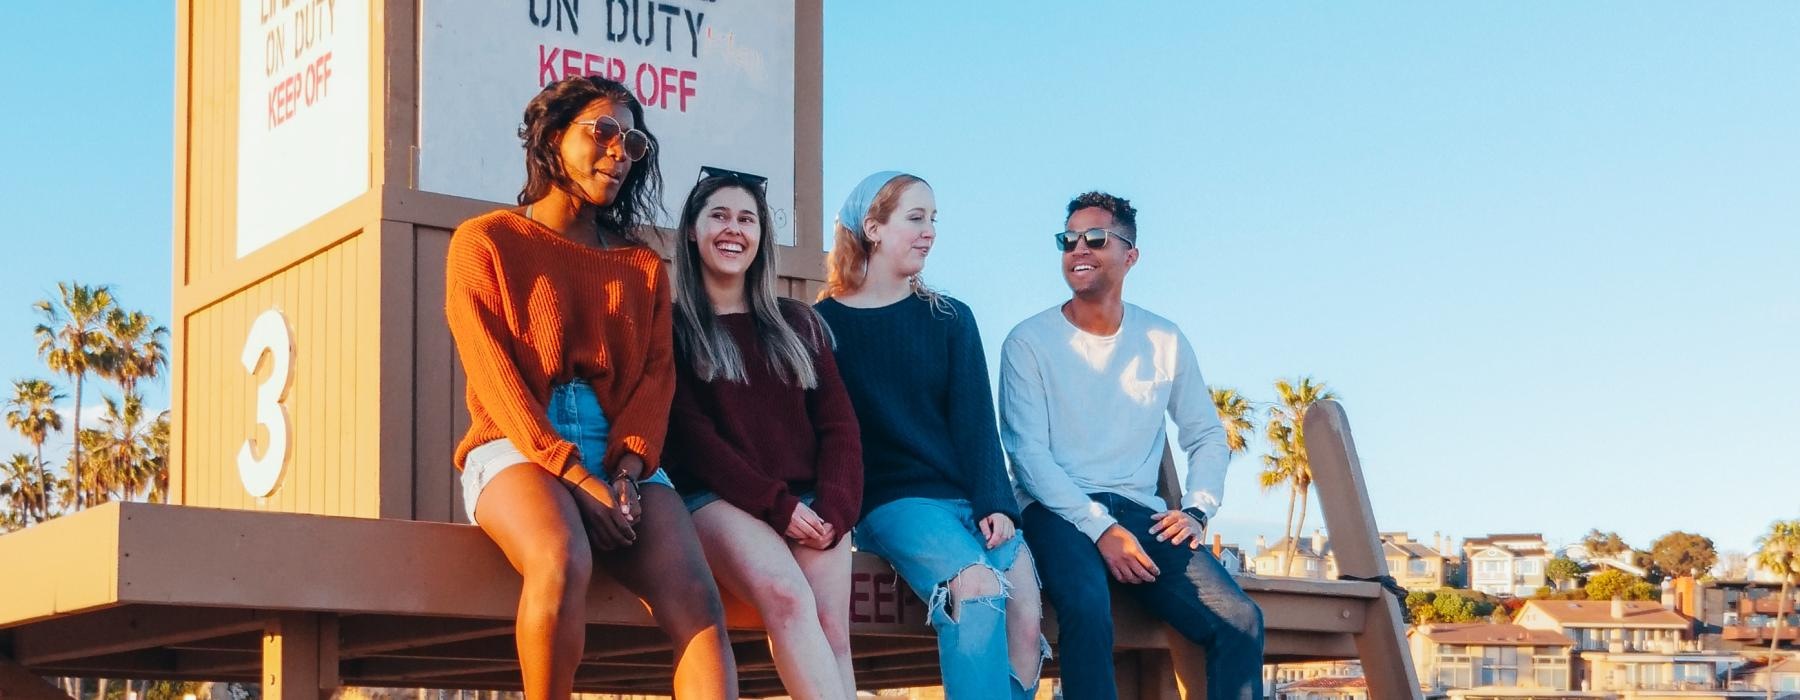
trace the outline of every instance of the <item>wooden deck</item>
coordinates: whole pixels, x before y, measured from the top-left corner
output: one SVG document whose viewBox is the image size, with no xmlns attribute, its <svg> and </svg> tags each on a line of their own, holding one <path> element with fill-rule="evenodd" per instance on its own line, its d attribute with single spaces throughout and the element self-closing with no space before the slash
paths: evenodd
<svg viewBox="0 0 1800 700">
<path fill-rule="evenodd" d="M 511 631 L 520 581 L 485 534 L 467 525 L 114 502 L 0 538 L 0 679 L 0 695 L 28 698 L 50 689 L 27 687 L 30 674 L 262 682 L 268 697 L 316 697 L 340 685 L 504 689 L 519 685 Z M 1268 661 L 1362 658 L 1376 698 L 1418 697 L 1394 601 L 1375 583 L 1245 577 L 1239 580 L 1266 612 Z M 922 606 L 880 559 L 859 553 L 854 563 L 852 624 L 859 685 L 869 689 L 937 684 L 936 649 Z M 590 591 L 587 652 L 576 686 L 587 691 L 668 692 L 668 647 L 641 602 L 602 574 Z M 1115 606 L 1121 697 L 1178 697 L 1177 676 L 1193 681 L 1202 672 L 1193 648 L 1122 597 Z M 1373 577 L 1383 565 L 1350 444 L 1340 458 L 1319 458 L 1333 443 L 1330 423 L 1309 414 L 1308 427 L 1320 489 L 1345 492 L 1322 500 L 1344 572 Z M 745 694 L 751 696 L 781 693 L 754 611 L 728 600 Z M 1053 615 L 1045 632 L 1055 639 Z"/>
</svg>

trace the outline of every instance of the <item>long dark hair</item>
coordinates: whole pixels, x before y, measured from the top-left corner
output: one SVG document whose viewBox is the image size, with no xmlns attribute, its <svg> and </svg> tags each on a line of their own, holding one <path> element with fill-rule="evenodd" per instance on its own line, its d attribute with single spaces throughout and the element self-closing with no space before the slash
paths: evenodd
<svg viewBox="0 0 1800 700">
<path fill-rule="evenodd" d="M 729 187 L 747 192 L 756 203 L 760 230 L 758 249 L 746 272 L 744 292 L 757 337 L 774 373 L 784 381 L 809 390 L 819 385 L 812 353 L 825 351 L 827 342 L 823 323 L 806 303 L 780 300 L 775 291 L 778 246 L 764 190 L 733 176 L 715 176 L 702 179 L 690 193 L 682 210 L 674 256 L 676 285 L 674 327 L 677 355 L 704 381 L 748 382 L 742 351 L 718 321 L 706 289 L 696 236 L 698 223 L 712 194 Z M 808 327 L 796 330 L 781 313 L 783 302 L 804 309 Z"/>
<path fill-rule="evenodd" d="M 518 196 L 518 204 L 525 205 L 547 196 L 552 188 L 567 189 L 570 183 L 563 167 L 559 148 L 560 138 L 579 114 L 598 99 L 627 106 L 638 129 L 648 136 L 652 146 L 645 158 L 632 163 L 615 199 L 596 212 L 599 227 L 643 242 L 637 228 L 644 225 L 654 225 L 656 214 L 661 209 L 660 194 L 662 182 L 658 162 L 659 145 L 645 121 L 643 108 L 630 91 L 620 83 L 600 77 L 591 75 L 565 78 L 544 87 L 526 106 L 519 132 L 525 154 L 526 181 Z"/>
</svg>

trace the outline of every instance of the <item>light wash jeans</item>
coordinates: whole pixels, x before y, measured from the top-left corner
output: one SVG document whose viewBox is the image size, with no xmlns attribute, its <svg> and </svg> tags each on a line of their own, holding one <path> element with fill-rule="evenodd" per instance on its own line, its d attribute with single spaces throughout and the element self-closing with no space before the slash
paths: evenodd
<svg viewBox="0 0 1800 700">
<path fill-rule="evenodd" d="M 947 700 L 984 700 L 1033 697 L 1037 687 L 1036 673 L 1029 688 L 1011 673 L 1006 630 L 1006 602 L 1010 595 L 1006 571 L 1011 569 L 1024 542 L 1019 534 L 991 550 L 985 548 L 968 501 L 925 498 L 902 498 L 882 505 L 869 512 L 853 532 L 856 547 L 886 559 L 919 597 L 927 602 L 930 624 L 937 630 L 941 672 Z M 964 600 L 951 614 L 949 581 L 971 566 L 986 566 L 999 579 L 1001 591 L 998 595 Z M 1040 658 L 1047 658 L 1050 652 L 1048 642 L 1039 634 Z"/>
</svg>

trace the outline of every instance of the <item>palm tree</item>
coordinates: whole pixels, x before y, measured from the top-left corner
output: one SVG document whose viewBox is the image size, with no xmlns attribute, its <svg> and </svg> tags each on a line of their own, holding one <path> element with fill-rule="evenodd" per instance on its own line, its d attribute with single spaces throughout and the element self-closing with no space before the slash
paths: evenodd
<svg viewBox="0 0 1800 700">
<path fill-rule="evenodd" d="M 1281 486 L 1289 486 L 1289 501 L 1283 536 L 1287 538 L 1293 535 L 1294 508 L 1297 500 L 1297 491 L 1291 487 L 1296 480 L 1296 464 L 1291 451 L 1285 447 L 1291 443 L 1293 429 L 1286 424 L 1272 422 L 1265 424 L 1265 436 L 1272 447 L 1272 452 L 1262 456 L 1263 470 L 1259 475 L 1259 484 L 1264 493 Z M 1281 558 L 1282 575 L 1291 575 L 1293 553 L 1291 547 Z"/>
<path fill-rule="evenodd" d="M 72 476 L 66 481 L 64 502 L 71 502 L 69 498 L 78 498 L 88 507 L 102 504 L 111 500 L 115 478 L 107 449 L 110 440 L 105 430 L 97 428 L 84 428 L 78 435 L 77 443 L 81 448 L 81 464 L 75 463 L 75 452 L 71 451 L 68 472 Z"/>
<path fill-rule="evenodd" d="M 1758 566 L 1773 573 L 1781 579 L 1782 585 L 1776 605 L 1776 622 L 1770 645 L 1770 657 L 1776 659 L 1777 648 L 1783 633 L 1785 623 L 1792 606 L 1788 602 L 1792 584 L 1800 579 L 1800 520 L 1774 522 L 1769 532 L 1758 539 L 1759 550 L 1755 557 Z M 1774 684 L 1772 675 L 1766 697 L 1774 698 Z M 1790 610 L 1784 613 L 1784 607 Z"/>
<path fill-rule="evenodd" d="M 1306 410 L 1318 402 L 1338 398 L 1323 382 L 1315 383 L 1311 377 L 1301 377 L 1297 383 L 1284 379 L 1276 379 L 1277 402 L 1269 407 L 1268 426 L 1282 425 L 1288 427 L 1281 441 L 1270 440 L 1276 455 L 1291 462 L 1287 469 L 1290 486 L 1298 501 L 1298 518 L 1288 543 L 1288 560 L 1293 561 L 1300 533 L 1304 532 L 1304 525 L 1312 477 L 1303 430 L 1303 420 Z M 1269 435 L 1274 436 L 1276 431 L 1271 426 Z"/>
<path fill-rule="evenodd" d="M 132 394 L 138 381 L 157 377 L 168 363 L 166 338 L 169 332 L 166 327 L 153 325 L 153 319 L 145 313 L 114 308 L 106 315 L 105 330 L 108 339 L 105 361 L 99 369 L 99 373 L 115 382 L 125 394 Z"/>
<path fill-rule="evenodd" d="M 39 355 L 46 360 L 51 369 L 72 379 L 74 384 L 74 408 L 72 429 L 76 436 L 71 462 L 72 468 L 79 469 L 82 463 L 80 412 L 82 407 L 84 382 L 88 373 L 104 365 L 108 338 L 104 331 L 105 318 L 115 307 L 109 286 L 90 286 L 70 282 L 58 284 L 58 298 L 40 300 L 33 305 L 45 321 L 35 327 Z M 82 489 L 76 488 L 75 509 L 85 507 L 85 501 L 80 499 Z M 78 484 L 84 480 L 78 471 L 71 473 L 71 480 Z"/>
<path fill-rule="evenodd" d="M 8 426 L 22 435 L 34 446 L 38 485 L 36 492 L 40 499 L 35 505 L 37 520 L 48 520 L 50 509 L 48 498 L 51 489 L 47 466 L 43 458 L 43 446 L 51 432 L 61 431 L 63 427 L 62 415 L 54 409 L 54 404 L 67 396 L 55 391 L 49 381 L 34 378 L 13 381 L 14 394 L 7 401 L 5 418 Z"/>
<path fill-rule="evenodd" d="M 1225 431 L 1228 449 L 1231 455 L 1242 454 L 1247 448 L 1247 437 L 1254 429 L 1254 405 L 1233 388 L 1210 388 L 1211 398 Z"/>
<path fill-rule="evenodd" d="M 135 393 L 128 393 L 122 401 L 116 401 L 110 397 L 105 397 L 106 412 L 94 444 L 93 461 L 96 471 L 95 482 L 99 489 L 120 500 L 130 500 L 139 493 L 150 488 L 155 481 L 155 465 L 146 448 L 150 433 L 150 427 L 145 420 L 141 397 Z"/>
<path fill-rule="evenodd" d="M 6 513 L 0 516 L 0 531 L 8 531 L 24 527 L 34 521 L 41 522 L 44 518 L 34 515 L 35 507 L 44 500 L 38 475 L 31 455 L 16 452 L 8 461 L 0 462 L 0 505 L 5 505 Z"/>
<path fill-rule="evenodd" d="M 152 466 L 153 475 L 147 495 L 148 501 L 156 503 L 167 503 L 170 484 L 170 476 L 168 472 L 170 436 L 170 414 L 165 409 L 152 421 L 144 440 L 146 458 Z"/>
</svg>

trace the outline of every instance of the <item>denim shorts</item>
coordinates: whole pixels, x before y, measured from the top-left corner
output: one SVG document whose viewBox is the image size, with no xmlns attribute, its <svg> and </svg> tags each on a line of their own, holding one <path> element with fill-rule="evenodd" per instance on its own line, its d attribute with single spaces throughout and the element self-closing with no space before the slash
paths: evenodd
<svg viewBox="0 0 1800 700">
<path fill-rule="evenodd" d="M 576 380 L 553 388 L 547 412 L 551 423 L 560 436 L 577 445 L 577 457 L 597 471 L 598 461 L 588 462 L 587 456 L 603 457 L 606 452 L 609 423 L 591 387 L 584 381 Z M 476 524 L 476 507 L 482 491 L 500 473 L 510 467 L 521 464 L 535 466 L 509 439 L 503 437 L 474 447 L 467 455 L 460 480 L 463 492 L 465 511 L 470 523 Z M 654 483 L 673 489 L 672 483 L 664 471 L 658 470 L 637 482 L 641 485 Z"/>
</svg>

